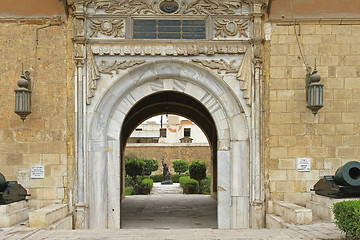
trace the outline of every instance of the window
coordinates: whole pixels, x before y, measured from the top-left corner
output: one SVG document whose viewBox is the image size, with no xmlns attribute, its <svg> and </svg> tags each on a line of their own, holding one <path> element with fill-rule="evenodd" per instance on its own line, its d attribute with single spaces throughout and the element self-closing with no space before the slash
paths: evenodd
<svg viewBox="0 0 360 240">
<path fill-rule="evenodd" d="M 190 137 L 191 135 L 191 128 L 184 128 L 184 137 Z"/>
<path fill-rule="evenodd" d="M 160 137 L 162 137 L 166 138 L 166 128 L 161 128 L 160 131 Z"/>
<path fill-rule="evenodd" d="M 204 20 L 170 20 L 150 19 L 152 20 L 144 19 L 135 19 L 133 22 L 133 38 L 136 39 L 206 39 L 206 29 Z"/>
<path fill-rule="evenodd" d="M 142 128 L 136 128 L 135 132 L 136 131 L 142 131 Z"/>
</svg>

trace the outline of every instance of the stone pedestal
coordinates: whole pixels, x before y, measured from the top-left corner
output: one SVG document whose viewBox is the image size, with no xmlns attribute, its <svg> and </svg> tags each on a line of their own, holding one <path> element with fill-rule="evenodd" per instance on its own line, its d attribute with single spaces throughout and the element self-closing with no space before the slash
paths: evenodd
<svg viewBox="0 0 360 240">
<path fill-rule="evenodd" d="M 0 206 L 0 228 L 4 228 L 13 226 L 26 220 L 29 218 L 29 213 L 30 209 L 29 206 L 28 201 L 24 200 L 22 201 L 16 202 L 9 204 Z"/>
<path fill-rule="evenodd" d="M 333 209 L 333 205 L 338 202 L 344 201 L 355 200 L 359 200 L 360 198 L 342 198 L 340 199 L 327 197 L 319 195 L 318 195 L 314 193 L 311 195 L 311 199 L 308 203 L 307 201 L 306 207 L 311 209 L 314 215 L 326 221 L 333 221 L 334 219 Z"/>
<path fill-rule="evenodd" d="M 53 204 L 34 211 L 29 214 L 29 223 L 30 227 L 35 227 L 55 229 L 72 229 L 72 216 L 68 216 L 68 206 L 65 204 Z"/>
</svg>

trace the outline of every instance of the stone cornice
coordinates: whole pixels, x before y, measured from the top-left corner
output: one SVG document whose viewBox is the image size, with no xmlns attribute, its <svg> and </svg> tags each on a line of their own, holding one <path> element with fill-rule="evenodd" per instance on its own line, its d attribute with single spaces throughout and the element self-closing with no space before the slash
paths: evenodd
<svg viewBox="0 0 360 240">
<path fill-rule="evenodd" d="M 269 22 L 277 24 L 319 24 L 338 25 L 359 25 L 360 23 L 360 18 L 311 18 L 299 18 L 294 20 L 292 19 L 270 19 Z"/>
</svg>

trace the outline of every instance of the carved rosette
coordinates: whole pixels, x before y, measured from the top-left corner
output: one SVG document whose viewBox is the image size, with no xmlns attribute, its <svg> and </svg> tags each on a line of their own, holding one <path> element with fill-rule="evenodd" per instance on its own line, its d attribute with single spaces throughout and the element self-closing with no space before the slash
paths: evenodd
<svg viewBox="0 0 360 240">
<path fill-rule="evenodd" d="M 124 20 L 110 19 L 91 19 L 90 22 L 90 28 L 92 31 L 90 37 L 98 37 L 98 33 L 101 33 L 102 35 L 118 37 L 124 38 L 125 34 L 124 31 Z"/>
<path fill-rule="evenodd" d="M 240 9 L 245 0 L 226 0 L 228 1 L 220 0 L 173 0 L 154 1 L 140 0 L 135 1 L 127 0 L 93 0 L 92 3 L 96 9 L 103 9 L 106 13 L 119 14 L 183 14 L 181 15 L 187 14 L 191 15 L 208 14 L 206 15 L 215 14 L 233 14 Z"/>
<path fill-rule="evenodd" d="M 223 19 L 225 20 L 215 20 L 215 24 L 216 30 L 215 37 L 220 37 L 225 38 L 229 36 L 232 37 L 236 37 L 240 38 L 243 36 L 247 38 L 248 38 L 247 29 L 248 31 L 248 25 L 249 25 L 247 20 L 227 20 Z"/>
</svg>

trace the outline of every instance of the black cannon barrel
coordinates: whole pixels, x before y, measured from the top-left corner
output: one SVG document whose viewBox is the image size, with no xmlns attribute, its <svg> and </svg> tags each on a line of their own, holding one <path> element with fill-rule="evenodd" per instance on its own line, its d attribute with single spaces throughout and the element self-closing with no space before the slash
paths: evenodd
<svg viewBox="0 0 360 240">
<path fill-rule="evenodd" d="M 355 161 L 351 161 L 340 167 L 337 170 L 334 177 L 334 180 L 337 184 L 345 186 L 353 186 L 355 187 L 360 186 L 360 162 Z"/>
<path fill-rule="evenodd" d="M 0 192 L 3 192 L 7 187 L 7 182 L 3 174 L 1 172 L 0 175 Z"/>
</svg>

